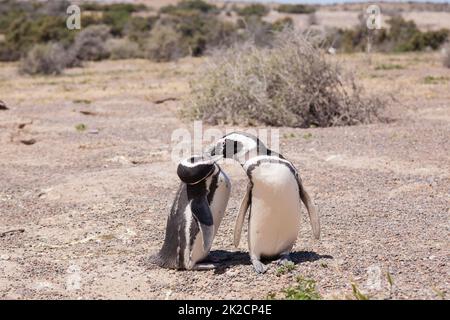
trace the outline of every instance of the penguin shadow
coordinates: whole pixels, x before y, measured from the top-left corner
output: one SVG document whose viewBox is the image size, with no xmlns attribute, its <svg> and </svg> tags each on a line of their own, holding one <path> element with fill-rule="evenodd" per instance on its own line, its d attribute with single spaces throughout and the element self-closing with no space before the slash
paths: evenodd
<svg viewBox="0 0 450 320">
<path fill-rule="evenodd" d="M 322 255 L 315 253 L 317 252 L 309 251 L 295 251 L 290 253 L 290 257 L 292 261 L 295 265 L 306 262 L 313 262 L 318 260 L 327 259 L 334 259 L 334 257 L 330 255 Z"/>
<path fill-rule="evenodd" d="M 234 266 L 243 265 L 251 265 L 251 261 L 248 252 L 236 251 L 214 250 L 209 253 L 207 260 L 209 262 L 211 262 L 217 265 L 213 272 L 216 274 L 222 274 L 226 272 L 230 268 Z"/>
<path fill-rule="evenodd" d="M 235 252 L 223 250 L 212 250 L 207 259 L 208 262 L 212 262 L 218 265 L 214 270 L 214 274 L 222 274 L 228 270 L 231 267 L 239 265 L 251 265 L 251 261 L 248 252 L 236 251 Z M 327 259 L 334 259 L 334 257 L 330 255 L 320 255 L 315 252 L 311 251 L 295 251 L 290 253 L 291 260 L 295 265 L 300 264 L 306 262 L 313 262 L 318 260 Z M 276 261 L 278 259 L 262 259 L 265 264 Z"/>
</svg>

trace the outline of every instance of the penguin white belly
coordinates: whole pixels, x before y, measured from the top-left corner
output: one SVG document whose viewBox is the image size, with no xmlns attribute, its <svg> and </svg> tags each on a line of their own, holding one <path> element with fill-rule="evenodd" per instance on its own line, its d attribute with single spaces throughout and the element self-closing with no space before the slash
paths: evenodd
<svg viewBox="0 0 450 320">
<path fill-rule="evenodd" d="M 213 199 L 211 200 L 210 207 L 213 216 L 214 230 L 214 238 L 217 232 L 224 215 L 227 204 L 230 196 L 231 186 L 229 179 L 225 174 L 226 173 L 221 172 L 218 177 L 218 182 L 217 189 L 215 190 Z M 191 258 L 192 267 L 198 262 L 206 258 L 211 248 L 205 251 L 203 245 L 203 237 L 200 232 L 195 239 L 192 247 Z"/>
<path fill-rule="evenodd" d="M 252 173 L 252 181 L 253 183 L 251 209 L 249 225 L 249 249 L 250 253 L 258 257 L 272 257 L 291 250 L 296 241 L 298 235 L 300 223 L 299 213 L 301 209 L 298 185 L 297 181 L 289 168 L 282 164 L 276 163 L 261 163 Z"/>
</svg>

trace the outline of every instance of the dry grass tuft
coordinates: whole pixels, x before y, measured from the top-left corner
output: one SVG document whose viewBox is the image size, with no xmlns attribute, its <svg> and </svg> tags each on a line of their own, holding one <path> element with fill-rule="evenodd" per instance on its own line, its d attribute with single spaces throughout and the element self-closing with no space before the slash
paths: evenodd
<svg viewBox="0 0 450 320">
<path fill-rule="evenodd" d="M 145 47 L 146 51 L 146 55 L 148 59 L 158 62 L 165 62 L 173 60 L 176 60 L 184 55 L 181 45 L 182 36 L 173 26 L 169 25 L 165 25 L 161 23 L 157 23 L 150 33 L 150 36 Z"/>
<path fill-rule="evenodd" d="M 109 58 L 113 60 L 126 59 L 141 58 L 142 54 L 138 44 L 126 38 L 111 38 L 106 41 L 105 45 L 106 49 L 109 53 Z"/>
<path fill-rule="evenodd" d="M 77 57 L 81 60 L 86 61 L 98 61 L 109 57 L 109 53 L 106 47 L 105 43 L 111 36 L 109 27 L 105 25 L 92 25 L 85 28 L 79 33 L 77 34 L 72 50 L 77 53 Z"/>
<path fill-rule="evenodd" d="M 42 74 L 47 75 L 57 75 L 61 74 L 68 64 L 67 57 L 66 53 L 63 47 L 57 44 L 38 44 L 40 45 L 35 45 L 21 61 L 20 63 L 19 70 L 20 73 L 32 75 Z"/>
<path fill-rule="evenodd" d="M 444 47 L 444 54 L 443 63 L 445 67 L 450 68 L 450 44 L 448 44 L 448 45 Z"/>
<path fill-rule="evenodd" d="M 362 88 L 356 84 L 353 78 L 345 79 L 337 64 L 328 61 L 322 51 L 312 44 L 310 39 L 292 30 L 287 29 L 275 35 L 275 42 L 273 48 L 260 48 L 250 43 L 234 47 L 213 57 L 204 73 L 192 83 L 193 94 L 187 105 L 186 114 L 211 124 L 226 123 L 244 125 L 254 125 L 261 124 L 277 126 L 307 127 L 314 126 L 322 127 L 360 124 L 374 122 L 380 119 L 380 112 L 385 104 L 378 98 L 365 97 L 362 92 Z"/>
</svg>

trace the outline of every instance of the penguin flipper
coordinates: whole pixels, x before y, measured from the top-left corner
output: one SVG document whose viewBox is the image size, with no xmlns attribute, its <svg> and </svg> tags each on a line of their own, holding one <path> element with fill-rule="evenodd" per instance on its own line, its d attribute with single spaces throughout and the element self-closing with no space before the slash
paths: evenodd
<svg viewBox="0 0 450 320">
<path fill-rule="evenodd" d="M 247 186 L 247 190 L 241 203 L 238 215 L 236 219 L 234 233 L 234 247 L 238 247 L 240 242 L 241 234 L 246 213 L 248 210 L 249 206 L 251 202 L 251 193 L 252 187 L 253 187 L 251 182 L 248 182 Z"/>
<path fill-rule="evenodd" d="M 195 219 L 198 224 L 201 234 L 202 232 L 203 243 L 203 247 L 205 251 L 209 251 L 212 245 L 214 237 L 214 229 L 213 216 L 208 203 L 206 197 L 201 199 L 195 199 L 192 201 L 191 208 L 193 215 Z"/>
<path fill-rule="evenodd" d="M 299 176 L 297 174 L 297 178 L 299 189 L 300 198 L 306 207 L 308 212 L 312 229 L 315 240 L 320 238 L 320 221 L 319 216 L 315 207 L 309 195 L 306 190 L 302 184 L 302 182 Z"/>
</svg>

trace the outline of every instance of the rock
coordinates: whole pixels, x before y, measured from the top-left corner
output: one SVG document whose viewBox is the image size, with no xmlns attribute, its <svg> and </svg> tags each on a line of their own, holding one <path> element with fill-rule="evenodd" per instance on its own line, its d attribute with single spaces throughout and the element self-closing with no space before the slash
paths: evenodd
<svg viewBox="0 0 450 320">
<path fill-rule="evenodd" d="M 27 145 L 32 145 L 36 143 L 37 142 L 36 140 L 32 138 L 33 139 L 30 139 L 20 140 L 21 143 Z"/>
<path fill-rule="evenodd" d="M 0 100 L 0 110 L 9 110 L 9 109 L 4 102 Z"/>
</svg>

